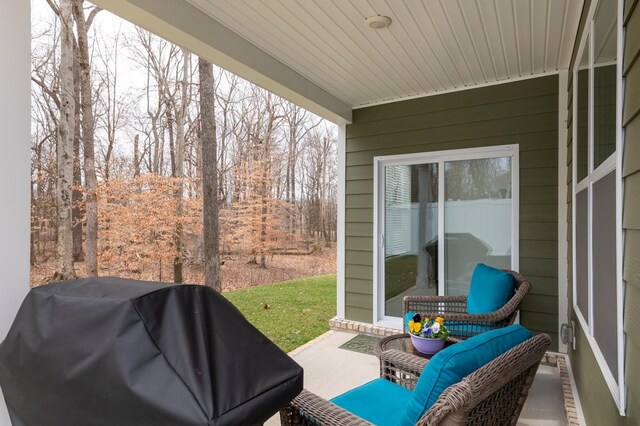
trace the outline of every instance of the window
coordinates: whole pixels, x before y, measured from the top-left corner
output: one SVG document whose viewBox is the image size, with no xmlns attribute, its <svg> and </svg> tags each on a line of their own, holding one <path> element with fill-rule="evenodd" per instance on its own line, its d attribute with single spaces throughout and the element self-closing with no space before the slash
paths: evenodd
<svg viewBox="0 0 640 426">
<path fill-rule="evenodd" d="M 600 0 L 592 9 L 574 71 L 574 137 L 573 216 L 574 232 L 573 263 L 574 267 L 573 300 L 574 309 L 621 414 L 624 414 L 623 334 L 622 325 L 622 283 L 620 267 L 621 227 L 620 128 L 620 88 L 621 74 L 618 57 L 620 27 L 619 22 L 620 7 L 617 0 Z"/>
<path fill-rule="evenodd" d="M 401 328 L 402 298 L 406 295 L 450 295 L 467 294 L 473 269 L 480 262 L 501 268 L 518 269 L 518 184 L 518 145 L 422 153 L 374 158 L 376 194 L 375 192 L 374 227 L 375 231 L 374 316 L 376 323 Z"/>
</svg>

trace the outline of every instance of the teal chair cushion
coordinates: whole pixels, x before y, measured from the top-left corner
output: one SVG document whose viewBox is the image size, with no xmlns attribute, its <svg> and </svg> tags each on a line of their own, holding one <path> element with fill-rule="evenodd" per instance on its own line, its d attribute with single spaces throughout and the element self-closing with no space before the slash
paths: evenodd
<svg viewBox="0 0 640 426">
<path fill-rule="evenodd" d="M 378 378 L 332 399 L 331 402 L 356 415 L 376 425 L 382 426 L 391 425 L 397 425 L 399 413 L 403 412 L 412 396 L 412 392 L 405 388 L 382 378 Z"/>
<path fill-rule="evenodd" d="M 462 342 L 450 346 L 434 355 L 423 371 L 418 381 L 404 412 L 400 417 L 400 425 L 414 425 L 421 416 L 431 407 L 446 388 L 461 381 L 464 377 L 531 337 L 532 333 L 519 325 L 515 324 L 507 327 L 486 332 L 470 338 Z"/>
<path fill-rule="evenodd" d="M 476 266 L 473 273 L 467 300 L 467 312 L 470 314 L 484 314 L 493 312 L 501 308 L 510 300 L 514 293 L 515 287 L 515 278 L 509 273 L 481 263 Z"/>
</svg>

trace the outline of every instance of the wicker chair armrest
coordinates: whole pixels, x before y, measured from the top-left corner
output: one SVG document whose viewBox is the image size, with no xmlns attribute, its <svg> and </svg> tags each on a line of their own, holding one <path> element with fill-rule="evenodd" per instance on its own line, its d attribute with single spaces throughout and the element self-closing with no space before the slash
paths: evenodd
<svg viewBox="0 0 640 426">
<path fill-rule="evenodd" d="M 531 284 L 525 280 L 521 282 L 516 291 L 509 301 L 501 308 L 494 312 L 495 315 L 500 317 L 505 318 L 514 313 L 518 310 L 525 296 L 527 295 L 531 288 Z"/>
<path fill-rule="evenodd" d="M 346 425 L 369 426 L 372 424 L 365 420 L 323 398 L 303 389 L 301 393 L 292 400 L 289 405 L 280 411 L 281 425 L 300 425 L 304 424 L 323 425 Z"/>
<path fill-rule="evenodd" d="M 444 304 L 455 302 L 457 303 L 462 302 L 466 302 L 467 296 L 465 295 L 446 296 L 426 295 L 409 295 L 404 297 L 403 301 L 404 300 L 408 302 L 435 303 L 446 303 Z"/>
<path fill-rule="evenodd" d="M 421 373 L 429 360 L 425 358 L 394 349 L 390 349 L 380 354 L 380 360 L 384 362 L 392 363 L 400 369 Z"/>
<path fill-rule="evenodd" d="M 411 390 L 413 390 L 422 372 L 428 363 L 428 359 L 404 352 L 399 350 L 391 349 L 380 354 L 380 377 Z"/>
</svg>

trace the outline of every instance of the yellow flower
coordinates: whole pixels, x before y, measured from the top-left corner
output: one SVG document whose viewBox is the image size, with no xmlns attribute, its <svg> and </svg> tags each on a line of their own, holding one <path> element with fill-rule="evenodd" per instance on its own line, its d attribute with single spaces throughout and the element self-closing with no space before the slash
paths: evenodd
<svg viewBox="0 0 640 426">
<path fill-rule="evenodd" d="M 414 332 L 416 333 L 420 332 L 421 327 L 421 323 L 419 322 L 409 321 L 408 325 L 409 325 L 410 332 Z"/>
<path fill-rule="evenodd" d="M 443 325 L 444 320 L 445 319 L 441 317 L 437 317 L 436 319 L 436 323 L 437 322 L 441 325 Z"/>
</svg>

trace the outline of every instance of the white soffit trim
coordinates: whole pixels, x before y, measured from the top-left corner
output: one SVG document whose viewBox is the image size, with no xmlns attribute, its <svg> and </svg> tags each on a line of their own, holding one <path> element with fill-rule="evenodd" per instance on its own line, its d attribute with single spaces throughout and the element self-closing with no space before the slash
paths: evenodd
<svg viewBox="0 0 640 426">
<path fill-rule="evenodd" d="M 184 0 L 92 0 L 95 4 L 184 48 L 237 75 L 250 81 L 320 116 L 338 124 L 349 124 L 352 119 L 352 106 L 335 97 L 283 63 L 240 36 Z"/>
</svg>

